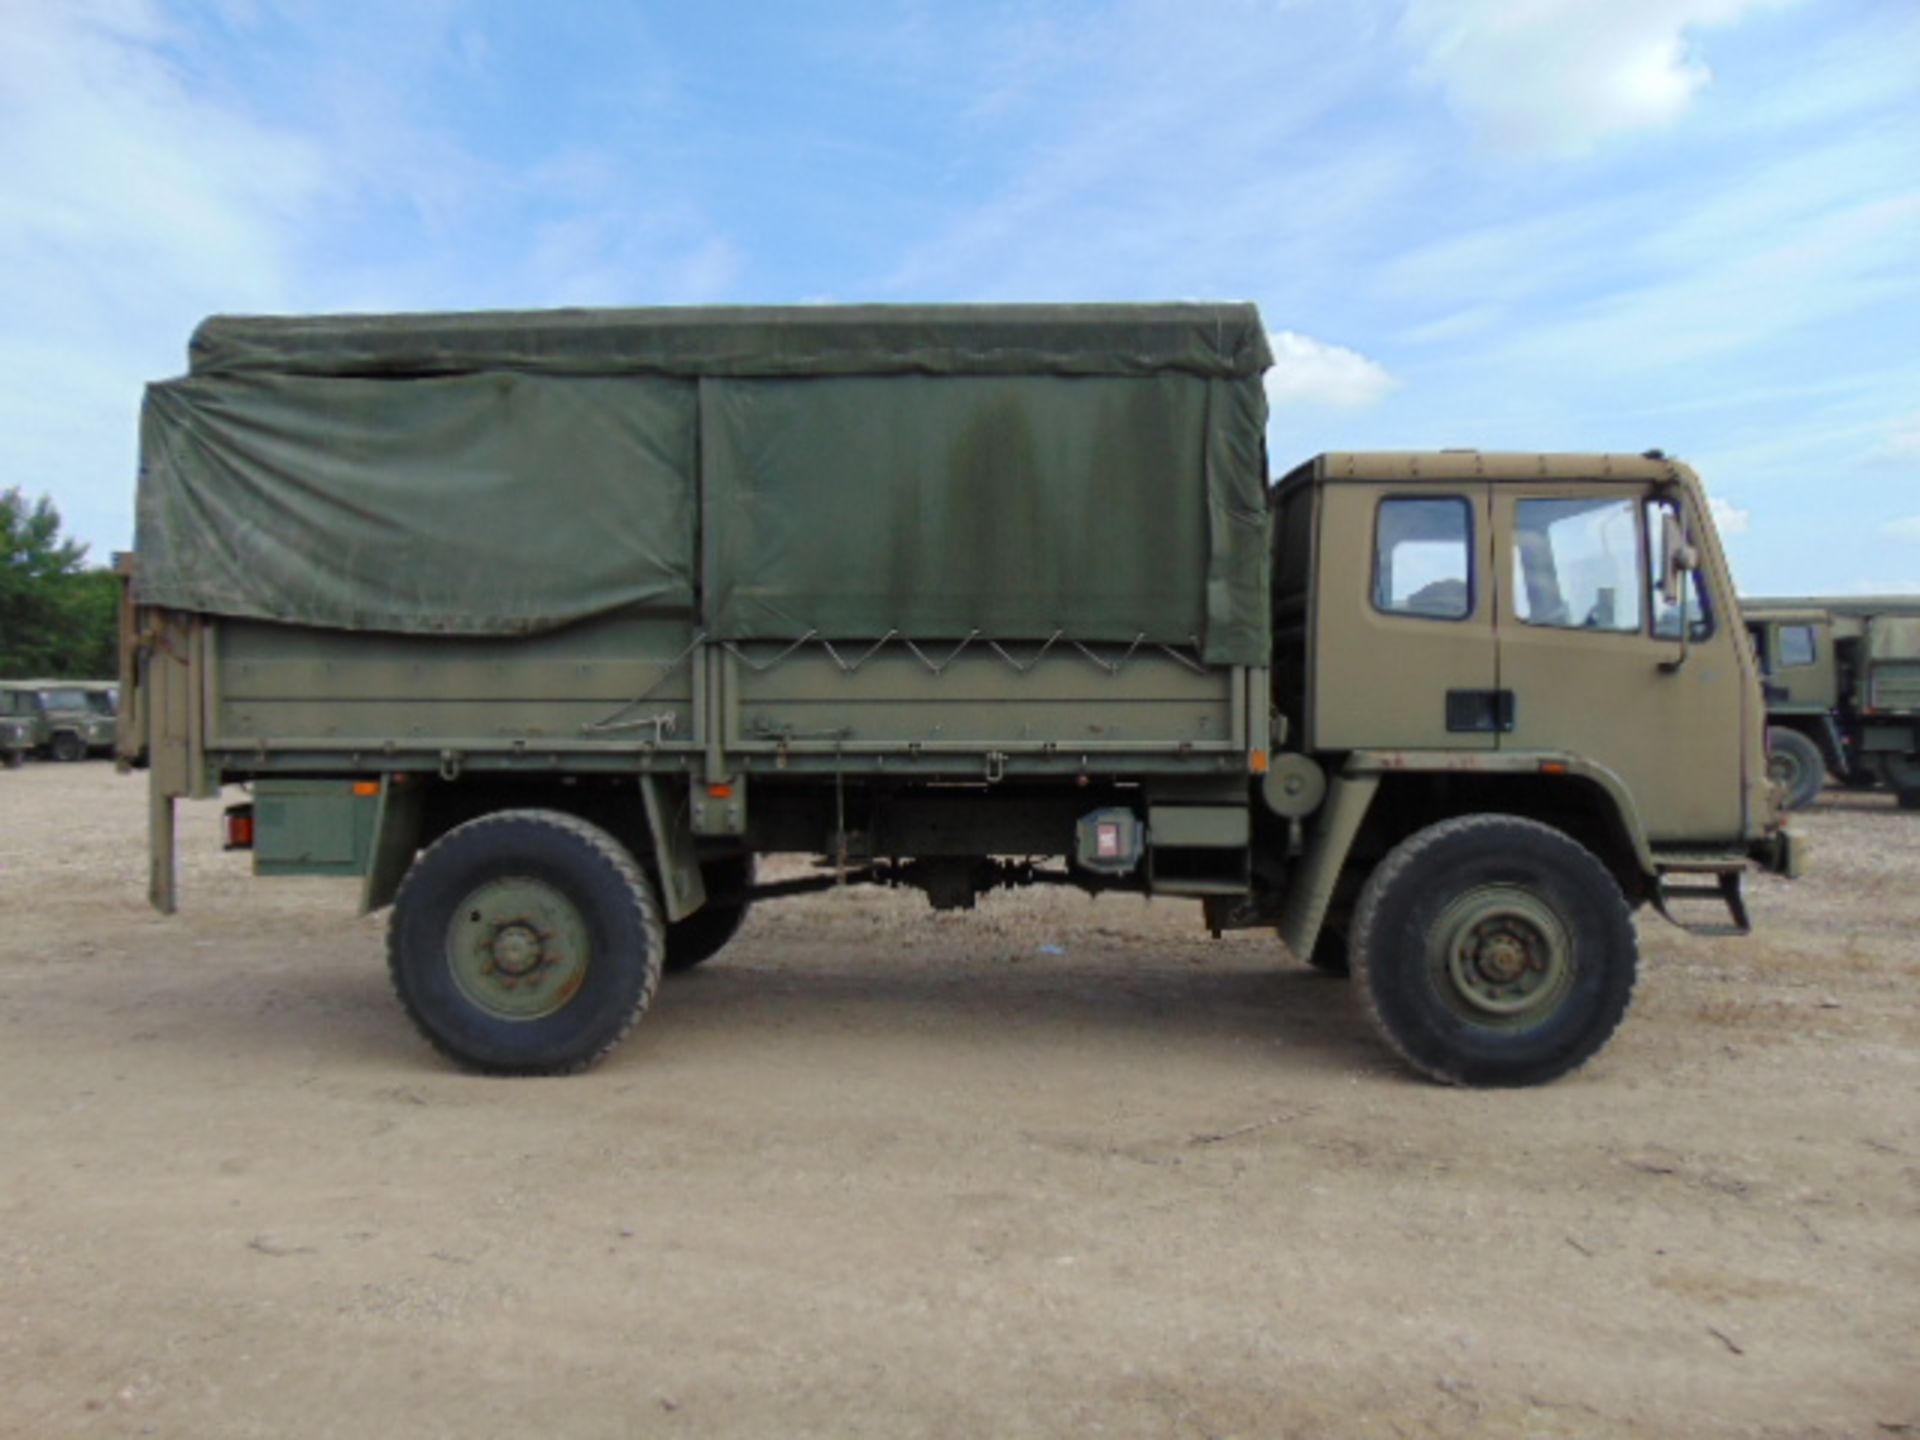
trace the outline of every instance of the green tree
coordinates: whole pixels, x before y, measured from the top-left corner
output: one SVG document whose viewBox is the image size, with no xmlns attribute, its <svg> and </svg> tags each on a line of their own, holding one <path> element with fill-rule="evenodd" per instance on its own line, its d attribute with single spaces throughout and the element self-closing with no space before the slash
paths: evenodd
<svg viewBox="0 0 1920 1440">
<path fill-rule="evenodd" d="M 110 676 L 116 667 L 116 579 L 109 570 L 86 567 L 87 545 L 61 535 L 60 515 L 48 496 L 29 502 L 18 486 L 0 493 L 0 678 Z"/>
</svg>

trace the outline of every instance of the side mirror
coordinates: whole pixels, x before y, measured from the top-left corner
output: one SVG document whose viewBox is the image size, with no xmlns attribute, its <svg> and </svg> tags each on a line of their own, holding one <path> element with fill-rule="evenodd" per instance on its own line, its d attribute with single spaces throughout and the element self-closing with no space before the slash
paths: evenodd
<svg viewBox="0 0 1920 1440">
<path fill-rule="evenodd" d="M 1663 601 L 1672 606 L 1684 606 L 1688 588 L 1687 578 L 1699 565 L 1698 551 L 1689 542 L 1678 511 L 1670 508 L 1662 510 L 1662 538 L 1661 551 L 1664 557 L 1664 572 L 1659 584 Z"/>
</svg>

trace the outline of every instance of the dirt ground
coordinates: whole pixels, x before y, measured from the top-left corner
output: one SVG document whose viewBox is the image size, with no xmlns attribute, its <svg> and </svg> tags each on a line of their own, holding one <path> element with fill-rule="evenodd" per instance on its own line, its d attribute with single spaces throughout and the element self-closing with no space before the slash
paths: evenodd
<svg viewBox="0 0 1920 1440">
<path fill-rule="evenodd" d="M 1920 1434 L 1920 822 L 1881 796 L 1833 795 L 1797 822 L 1814 846 L 1808 880 L 1756 884 L 1754 939 L 1701 941 L 1644 918 L 1644 979 L 1625 1029 L 1595 1063 L 1559 1085 L 1514 1094 L 1447 1091 L 1404 1074 L 1364 1028 L 1345 986 L 1293 965 L 1269 935 L 1206 939 L 1194 904 L 1032 892 L 937 916 L 914 896 L 857 891 L 766 906 L 721 960 L 668 984 L 637 1034 L 599 1070 L 571 1080 L 490 1082 L 450 1071 L 412 1033 L 386 988 L 382 919 L 357 920 L 349 884 L 250 879 L 244 859 L 217 851 L 217 804 L 183 807 L 183 915 L 164 921 L 144 909 L 144 788 L 97 763 L 0 772 L 0 1428 L 4 1436 L 1789 1436 Z"/>
</svg>

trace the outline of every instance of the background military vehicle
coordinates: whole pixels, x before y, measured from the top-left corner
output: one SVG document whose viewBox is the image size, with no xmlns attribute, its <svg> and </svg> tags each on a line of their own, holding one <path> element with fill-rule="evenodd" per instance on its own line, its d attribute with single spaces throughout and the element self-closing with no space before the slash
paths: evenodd
<svg viewBox="0 0 1920 1440">
<path fill-rule="evenodd" d="M 18 768 L 23 764 L 32 747 L 31 728 L 29 722 L 23 717 L 16 717 L 0 709 L 0 764 L 9 769 Z M 6 704 L 4 697 L 0 697 L 0 708 Z"/>
<path fill-rule="evenodd" d="M 1187 305 L 583 312 L 207 321 L 193 337 L 190 374 L 148 390 L 136 540 L 123 616 L 124 759 L 150 768 L 154 903 L 173 908 L 173 799 L 251 785 L 226 825 L 261 874 L 357 877 L 366 910 L 392 905 L 388 960 L 399 999 L 430 1043 L 466 1066 L 505 1073 L 578 1070 L 609 1050 L 645 1011 L 662 972 L 691 969 L 724 947 L 753 903 L 851 882 L 916 887 L 937 907 L 966 907 L 992 888 L 1043 883 L 1198 899 L 1211 929 L 1266 927 L 1323 970 L 1347 970 L 1384 1040 L 1428 1076 L 1481 1085 L 1548 1081 L 1597 1052 L 1623 1017 L 1638 969 L 1633 909 L 1709 900 L 1723 918 L 1698 928 L 1744 932 L 1744 868 L 1793 868 L 1766 771 L 1758 682 L 1698 479 L 1660 455 L 1325 454 L 1269 487 L 1265 453 L 1267 339 L 1251 306 Z M 753 858 L 774 851 L 818 856 L 815 873 L 762 882 Z"/>
<path fill-rule="evenodd" d="M 92 718 L 89 733 L 89 750 L 110 753 L 117 747 L 118 683 L 111 681 L 74 682 L 84 695 Z"/>
<path fill-rule="evenodd" d="M 25 723 L 29 751 L 61 761 L 79 761 L 92 754 L 109 752 L 115 745 L 116 725 L 110 708 L 103 714 L 86 683 L 66 680 L 0 681 L 0 713 Z"/>
<path fill-rule="evenodd" d="M 1920 809 L 1920 596 L 1764 598 L 1741 602 L 1763 674 L 1772 768 L 1795 809 L 1811 803 L 1829 776 L 1851 786 L 1881 784 L 1895 792 L 1903 808 Z"/>
</svg>

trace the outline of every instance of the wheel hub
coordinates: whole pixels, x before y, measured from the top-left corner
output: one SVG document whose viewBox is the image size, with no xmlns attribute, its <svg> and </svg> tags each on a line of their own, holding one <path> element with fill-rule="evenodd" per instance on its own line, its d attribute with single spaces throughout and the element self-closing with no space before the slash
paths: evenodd
<svg viewBox="0 0 1920 1440">
<path fill-rule="evenodd" d="M 1557 914 L 1540 896 L 1516 886 L 1497 885 L 1479 888 L 1459 897 L 1440 914 L 1430 935 L 1430 974 L 1447 1006 L 1470 1023 L 1507 1028 L 1532 1024 L 1551 1013 L 1571 985 L 1573 966 L 1571 941 Z"/>
<path fill-rule="evenodd" d="M 492 972 L 507 982 L 532 976 L 555 962 L 544 954 L 546 936 L 525 919 L 518 919 L 499 925 L 486 945 Z"/>
<path fill-rule="evenodd" d="M 571 998 L 585 978 L 591 948 L 586 922 L 571 900 L 557 888 L 528 876 L 489 881 L 469 894 L 454 913 L 447 933 L 446 962 L 456 985 L 468 1000 L 500 1018 L 529 1021 L 553 1013 Z"/>
<path fill-rule="evenodd" d="M 1487 935 L 1482 927 L 1476 932 L 1477 942 L 1470 941 L 1472 963 L 1483 978 L 1494 985 L 1510 985 L 1529 970 L 1541 968 L 1540 962 L 1530 955 L 1525 940 L 1520 936 L 1502 931 Z"/>
</svg>

